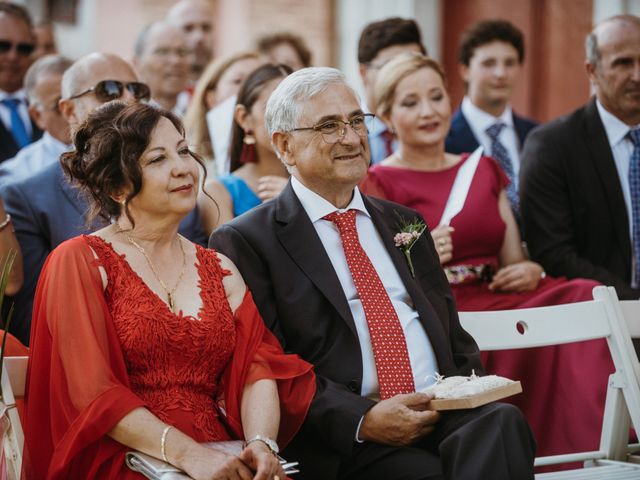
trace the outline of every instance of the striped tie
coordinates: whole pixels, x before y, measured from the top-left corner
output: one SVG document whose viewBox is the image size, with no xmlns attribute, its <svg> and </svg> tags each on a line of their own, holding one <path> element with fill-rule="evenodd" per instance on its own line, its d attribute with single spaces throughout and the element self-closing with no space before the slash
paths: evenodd
<svg viewBox="0 0 640 480">
<path fill-rule="evenodd" d="M 517 220 L 519 219 L 519 199 L 517 189 L 517 180 L 515 177 L 512 161 L 506 148 L 499 139 L 500 132 L 507 126 L 503 123 L 499 122 L 487 128 L 486 132 L 491 141 L 491 155 L 500 165 L 506 174 L 510 181 L 507 187 L 507 196 L 511 205 L 512 209 Z"/>
</svg>

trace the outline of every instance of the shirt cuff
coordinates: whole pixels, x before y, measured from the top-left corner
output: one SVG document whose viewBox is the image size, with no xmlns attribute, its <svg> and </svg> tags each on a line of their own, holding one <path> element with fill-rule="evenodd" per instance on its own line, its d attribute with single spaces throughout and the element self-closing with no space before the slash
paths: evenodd
<svg viewBox="0 0 640 480">
<path fill-rule="evenodd" d="M 360 429 L 363 421 L 364 420 L 364 416 L 362 416 L 358 424 L 355 437 L 355 441 L 358 443 L 364 443 L 364 440 L 361 440 L 359 436 Z"/>
</svg>

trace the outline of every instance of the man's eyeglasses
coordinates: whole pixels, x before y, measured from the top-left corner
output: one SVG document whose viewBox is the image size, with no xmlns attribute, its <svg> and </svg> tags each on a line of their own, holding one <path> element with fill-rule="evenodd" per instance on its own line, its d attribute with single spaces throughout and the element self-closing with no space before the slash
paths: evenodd
<svg viewBox="0 0 640 480">
<path fill-rule="evenodd" d="M 100 102 L 104 103 L 121 98 L 125 88 L 133 95 L 136 100 L 148 101 L 150 97 L 150 89 L 146 84 L 139 82 L 133 82 L 125 83 L 114 80 L 104 80 L 99 82 L 94 86 L 78 94 L 72 96 L 67 99 L 71 100 L 76 99 L 92 92 Z"/>
<path fill-rule="evenodd" d="M 329 120 L 312 127 L 307 127 L 295 128 L 290 131 L 298 131 L 313 130 L 320 133 L 326 143 L 333 144 L 342 140 L 346 135 L 348 125 L 352 128 L 355 133 L 362 137 L 368 136 L 367 123 L 376 115 L 368 113 L 356 115 L 346 122 L 341 120 Z"/>
<path fill-rule="evenodd" d="M 23 57 L 27 57 L 31 55 L 35 48 L 35 44 L 29 43 L 14 43 L 10 41 L 4 40 L 0 40 L 0 54 L 4 54 L 8 52 L 14 47 L 17 53 L 17 54 Z"/>
</svg>

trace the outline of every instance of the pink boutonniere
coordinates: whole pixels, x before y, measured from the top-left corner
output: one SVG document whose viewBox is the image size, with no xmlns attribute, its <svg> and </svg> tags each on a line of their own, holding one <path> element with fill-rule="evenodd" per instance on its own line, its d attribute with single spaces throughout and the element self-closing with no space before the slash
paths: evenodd
<svg viewBox="0 0 640 480">
<path fill-rule="evenodd" d="M 411 274 L 415 279 L 415 272 L 411 257 L 411 250 L 419 238 L 426 229 L 426 224 L 421 220 L 415 218 L 410 222 L 407 221 L 400 215 L 400 232 L 394 236 L 394 240 L 395 246 L 399 248 L 404 254 L 408 264 Z"/>
</svg>

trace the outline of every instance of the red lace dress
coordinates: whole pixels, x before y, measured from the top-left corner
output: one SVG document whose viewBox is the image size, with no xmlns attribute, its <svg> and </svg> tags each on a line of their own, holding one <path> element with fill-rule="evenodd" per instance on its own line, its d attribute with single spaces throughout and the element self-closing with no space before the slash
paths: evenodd
<svg viewBox="0 0 640 480">
<path fill-rule="evenodd" d="M 521 408 L 532 428 L 538 442 L 537 456 L 598 449 L 608 376 L 614 368 L 605 342 L 600 340 L 562 346 L 483 353 L 482 360 L 488 373 L 493 373 L 522 381 L 524 393 L 510 398 L 511 402 Z M 447 266 L 465 264 L 477 265 L 498 263 L 498 253 L 503 243 L 506 228 L 498 209 L 498 197 L 509 181 L 496 162 L 488 157 L 483 157 L 479 163 L 462 210 L 450 223 L 456 230 L 452 233 L 453 257 Z M 364 192 L 406 205 L 418 211 L 431 228 L 435 228 L 441 217 L 458 170 L 469 156 L 463 156 L 462 160 L 452 167 L 438 171 L 421 171 L 378 165 L 373 166 L 361 187 Z M 535 291 L 520 293 L 503 293 L 489 291 L 487 282 L 476 281 L 451 286 L 459 311 L 476 311 L 525 308 L 592 300 L 592 290 L 598 283 L 584 279 L 570 279 L 546 277 Z"/>
<path fill-rule="evenodd" d="M 166 423 L 174 426 L 199 442 L 241 438 L 240 403 L 244 386 L 265 377 L 278 380 L 282 418 L 278 441 L 285 443 L 294 435 L 302 421 L 315 390 L 315 381 L 310 365 L 295 356 L 284 355 L 276 339 L 263 325 L 248 291 L 237 312 L 231 312 L 221 279 L 229 273 L 222 269 L 214 251 L 197 246 L 197 266 L 202 307 L 197 318 L 173 313 L 130 267 L 124 256 L 117 254 L 109 244 L 97 236 L 82 236 L 63 243 L 52 253 L 43 270 L 36 295 L 32 331 L 32 356 L 28 374 L 26 440 L 28 449 L 27 472 L 30 478 L 140 478 L 123 464 L 126 448 L 106 435 L 123 416 L 135 408 L 144 406 Z M 107 289 L 103 290 L 98 266 L 104 267 L 108 278 Z"/>
</svg>

